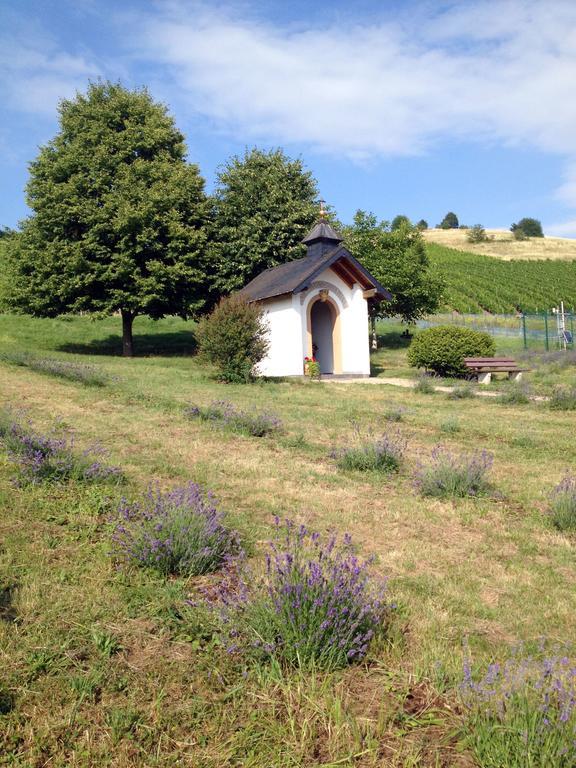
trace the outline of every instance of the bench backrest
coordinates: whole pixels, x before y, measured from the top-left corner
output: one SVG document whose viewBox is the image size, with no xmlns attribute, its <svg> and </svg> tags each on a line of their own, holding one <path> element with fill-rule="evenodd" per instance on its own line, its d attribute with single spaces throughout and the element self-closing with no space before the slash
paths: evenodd
<svg viewBox="0 0 576 768">
<path fill-rule="evenodd" d="M 512 358 L 506 357 L 476 357 L 474 358 L 464 358 L 464 362 L 467 364 L 511 364 L 515 365 L 516 361 Z"/>
</svg>

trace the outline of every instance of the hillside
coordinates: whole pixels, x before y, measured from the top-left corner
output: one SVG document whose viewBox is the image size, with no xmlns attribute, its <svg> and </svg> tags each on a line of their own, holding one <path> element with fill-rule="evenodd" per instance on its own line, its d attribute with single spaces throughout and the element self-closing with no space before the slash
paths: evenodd
<svg viewBox="0 0 576 768">
<path fill-rule="evenodd" d="M 466 240 L 467 230 L 463 229 L 431 229 L 422 232 L 427 242 L 507 260 L 517 259 L 528 260 L 552 259 L 557 260 L 576 260 L 576 239 L 554 237 L 534 238 L 524 241 L 516 241 L 509 230 L 489 229 L 485 230 L 492 239 L 487 242 L 473 245 Z"/>
<path fill-rule="evenodd" d="M 550 309 L 562 300 L 567 308 L 576 306 L 576 260 L 522 260 L 518 259 L 504 260 L 485 255 L 458 250 L 428 241 L 427 248 L 432 263 L 442 275 L 446 283 L 444 308 L 464 313 L 486 311 L 494 313 L 510 313 L 518 310 L 531 311 Z"/>
</svg>

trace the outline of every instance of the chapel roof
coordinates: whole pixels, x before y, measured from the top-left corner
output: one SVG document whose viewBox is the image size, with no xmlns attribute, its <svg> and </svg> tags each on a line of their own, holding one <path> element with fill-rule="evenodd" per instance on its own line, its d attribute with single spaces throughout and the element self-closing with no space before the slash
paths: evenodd
<svg viewBox="0 0 576 768">
<path fill-rule="evenodd" d="M 344 240 L 343 239 L 322 216 L 312 229 L 301 242 L 308 245 L 320 240 L 332 242 L 335 244 L 340 243 Z"/>
<path fill-rule="evenodd" d="M 375 299 L 392 299 L 391 295 L 352 255 L 341 243 L 339 237 L 336 244 L 329 250 L 309 252 L 307 256 L 266 270 L 257 276 L 241 290 L 239 294 L 251 301 L 258 301 L 286 294 L 299 292 L 307 289 L 312 281 L 325 269 L 330 268 L 351 287 L 355 283 L 360 283 L 364 289 L 375 288 Z M 309 237 L 319 225 L 330 226 L 320 221 L 303 242 L 307 243 L 311 251 Z M 314 242 L 318 242 L 318 237 L 314 237 Z"/>
</svg>

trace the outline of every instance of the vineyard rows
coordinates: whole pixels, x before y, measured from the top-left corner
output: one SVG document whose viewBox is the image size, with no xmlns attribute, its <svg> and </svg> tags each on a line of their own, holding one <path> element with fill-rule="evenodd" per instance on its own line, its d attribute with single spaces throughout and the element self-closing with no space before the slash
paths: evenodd
<svg viewBox="0 0 576 768">
<path fill-rule="evenodd" d="M 518 311 L 534 312 L 549 309 L 564 301 L 566 308 L 576 307 L 576 261 L 546 260 L 519 260 L 505 261 L 484 255 L 468 253 L 429 242 L 426 247 L 432 264 L 442 276 L 445 282 L 443 305 L 445 309 L 466 313 L 485 311 L 493 313 L 508 313 Z"/>
</svg>

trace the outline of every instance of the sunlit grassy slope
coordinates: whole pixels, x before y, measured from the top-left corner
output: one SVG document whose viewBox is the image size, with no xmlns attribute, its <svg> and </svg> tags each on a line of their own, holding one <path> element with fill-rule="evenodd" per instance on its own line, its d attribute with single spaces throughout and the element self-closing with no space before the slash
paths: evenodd
<svg viewBox="0 0 576 768">
<path fill-rule="evenodd" d="M 469 252 L 491 256 L 506 260 L 516 259 L 527 260 L 553 259 L 558 260 L 576 260 L 576 239 L 555 237 L 533 238 L 523 241 L 516 241 L 509 230 L 486 229 L 489 241 L 477 244 L 470 244 L 467 239 L 467 229 L 430 229 L 423 232 L 426 241 Z"/>
<path fill-rule="evenodd" d="M 119 357 L 118 320 L 37 321 L 0 316 L 0 349 L 24 349 L 100 366 L 112 376 L 108 386 L 96 390 L 0 362 L 1 403 L 24 409 L 40 428 L 59 418 L 75 430 L 78 448 L 98 440 L 127 475 L 127 485 L 117 492 L 78 486 L 14 488 L 8 458 L 0 456 L 0 764 L 20 766 L 189 766 L 193 768 L 405 767 L 474 766 L 455 744 L 460 710 L 456 691 L 465 639 L 477 661 L 502 656 L 511 644 L 545 635 L 555 641 L 573 638 L 576 603 L 574 541 L 552 529 L 547 516 L 548 494 L 573 459 L 574 415 L 549 411 L 543 403 L 507 407 L 487 398 L 450 400 L 443 394 L 426 395 L 387 385 L 286 382 L 242 386 L 218 384 L 190 352 L 193 345 L 190 326 L 178 320 L 136 321 L 136 345 L 146 355 L 128 361 Z M 256 563 L 261 558 L 276 514 L 320 530 L 350 531 L 362 554 L 374 554 L 396 608 L 388 641 L 373 648 L 366 664 L 328 675 L 292 673 L 268 666 L 253 669 L 227 654 L 197 611 L 188 610 L 185 600 L 198 585 L 184 579 L 163 579 L 144 572 L 117 573 L 109 558 L 109 519 L 120 493 L 142 494 L 151 482 L 170 487 L 193 480 L 207 485 L 238 527 Z M 494 454 L 493 495 L 453 501 L 423 499 L 414 491 L 412 473 L 439 442 L 457 453 L 483 448 Z M 406 462 L 398 474 L 385 476 L 339 471 L 330 455 L 332 448 L 349 445 L 356 428 L 382 433 L 389 411 L 401 412 L 403 421 L 394 424 L 408 439 Z M 263 408 L 280 414 L 285 432 L 277 438 L 255 439 L 231 434 L 183 417 L 185 403 L 205 404 L 223 398 L 247 409 Z M 387 375 L 405 367 L 405 341 L 396 336 L 377 354 L 376 363 Z"/>
</svg>

